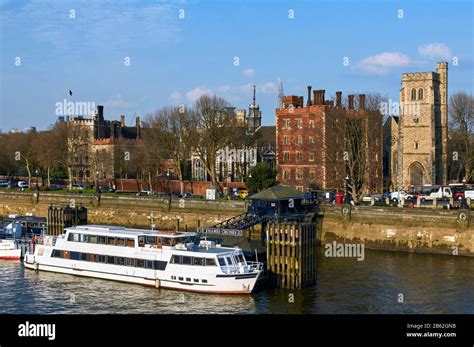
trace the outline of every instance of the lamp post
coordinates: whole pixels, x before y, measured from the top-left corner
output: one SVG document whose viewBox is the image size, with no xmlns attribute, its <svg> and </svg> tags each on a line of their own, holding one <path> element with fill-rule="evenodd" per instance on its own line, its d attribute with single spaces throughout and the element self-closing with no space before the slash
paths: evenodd
<svg viewBox="0 0 474 347">
<path fill-rule="evenodd" d="M 167 172 L 166 176 L 167 174 L 167 191 L 169 196 L 171 196 L 170 187 L 170 168 L 168 168 Z"/>
</svg>

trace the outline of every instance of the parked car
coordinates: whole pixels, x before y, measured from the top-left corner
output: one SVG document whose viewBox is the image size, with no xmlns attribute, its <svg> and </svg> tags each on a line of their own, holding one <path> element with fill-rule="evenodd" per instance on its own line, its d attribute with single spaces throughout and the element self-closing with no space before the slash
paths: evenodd
<svg viewBox="0 0 474 347">
<path fill-rule="evenodd" d="M 0 187 L 8 187 L 10 182 L 8 180 L 2 179 L 0 181 Z"/>
<path fill-rule="evenodd" d="M 250 192 L 246 189 L 239 189 L 237 193 L 238 197 L 242 199 L 244 199 L 248 197 L 249 193 Z"/>
<path fill-rule="evenodd" d="M 154 194 L 158 197 L 163 197 L 168 196 L 168 194 L 164 192 L 154 192 Z"/>
<path fill-rule="evenodd" d="M 414 199 L 414 195 L 408 193 L 404 191 L 400 191 L 400 198 L 402 198 L 406 201 Z M 393 201 L 398 202 L 399 200 L 399 192 L 397 191 L 390 193 L 390 199 Z"/>
<path fill-rule="evenodd" d="M 115 189 L 113 187 L 105 185 L 106 186 L 99 186 L 100 191 L 103 192 L 115 192 Z"/>
<path fill-rule="evenodd" d="M 379 196 L 377 196 L 369 194 L 367 196 L 363 197 L 362 201 L 365 202 L 369 202 L 369 204 L 372 200 L 372 198 L 373 198 L 375 202 L 379 202 L 381 201 L 381 197 Z"/>
<path fill-rule="evenodd" d="M 49 186 L 49 190 L 59 190 L 64 189 L 64 186 L 57 184 L 52 184 Z"/>
<path fill-rule="evenodd" d="M 17 184 L 17 186 L 21 189 L 25 189 L 29 188 L 29 186 L 28 182 L 24 181 L 19 181 Z"/>
<path fill-rule="evenodd" d="M 136 196 L 149 196 L 154 194 L 154 191 L 149 189 L 145 189 L 143 190 L 139 191 L 141 192 L 136 193 Z"/>
<path fill-rule="evenodd" d="M 444 187 L 441 186 L 437 187 L 429 187 L 425 189 L 423 189 L 421 194 L 419 196 L 422 202 L 423 201 L 432 200 L 436 198 L 437 199 L 448 199 L 452 197 L 452 192 L 450 187 Z"/>
<path fill-rule="evenodd" d="M 76 190 L 83 191 L 85 189 L 83 185 L 81 184 L 73 184 L 72 186 L 72 190 Z"/>
</svg>

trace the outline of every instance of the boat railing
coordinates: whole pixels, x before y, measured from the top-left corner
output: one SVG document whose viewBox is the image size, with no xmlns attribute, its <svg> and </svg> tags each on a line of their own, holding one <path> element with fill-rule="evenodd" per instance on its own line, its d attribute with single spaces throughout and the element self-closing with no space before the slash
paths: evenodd
<svg viewBox="0 0 474 347">
<path fill-rule="evenodd" d="M 263 269 L 263 265 L 265 265 L 261 262 L 259 262 L 247 261 L 247 264 L 249 271 L 253 272 L 258 271 L 262 271 Z"/>
</svg>

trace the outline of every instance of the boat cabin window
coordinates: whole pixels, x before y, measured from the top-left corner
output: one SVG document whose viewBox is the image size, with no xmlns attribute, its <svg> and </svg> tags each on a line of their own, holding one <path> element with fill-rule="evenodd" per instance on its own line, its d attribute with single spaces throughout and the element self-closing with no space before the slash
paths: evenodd
<svg viewBox="0 0 474 347">
<path fill-rule="evenodd" d="M 204 264 L 204 258 L 196 257 L 194 257 L 193 260 L 193 265 L 203 266 Z"/>
<path fill-rule="evenodd" d="M 119 265 L 125 265 L 125 258 L 123 257 L 117 257 L 116 260 L 116 264 Z"/>
<path fill-rule="evenodd" d="M 106 237 L 104 236 L 98 236 L 98 244 L 104 244 L 105 246 L 106 242 Z"/>
<path fill-rule="evenodd" d="M 125 246 L 125 238 L 117 238 L 117 246 Z"/>
<path fill-rule="evenodd" d="M 232 259 L 229 255 L 228 257 L 227 255 L 226 260 L 228 266 L 232 266 L 233 264 Z"/>
<path fill-rule="evenodd" d="M 106 256 L 104 255 L 98 255 L 97 261 L 100 263 L 106 263 Z"/>
<path fill-rule="evenodd" d="M 138 236 L 138 243 L 139 247 L 144 247 L 145 243 L 145 236 Z"/>
<path fill-rule="evenodd" d="M 181 256 L 177 255 L 173 255 L 171 258 L 170 263 L 173 264 L 181 264 Z"/>
<path fill-rule="evenodd" d="M 107 256 L 107 264 L 115 264 L 115 257 L 113 256 Z"/>
<path fill-rule="evenodd" d="M 133 258 L 127 258 L 127 261 L 126 259 L 127 266 L 129 266 L 134 267 L 135 265 L 135 259 Z"/>
<path fill-rule="evenodd" d="M 145 261 L 142 259 L 136 259 L 136 267 L 144 268 L 145 266 Z"/>
<path fill-rule="evenodd" d="M 153 269 L 153 261 L 149 260 L 146 260 L 146 268 L 149 269 Z"/>
<path fill-rule="evenodd" d="M 79 252 L 70 252 L 70 259 L 73 260 L 79 260 Z"/>
<path fill-rule="evenodd" d="M 127 239 L 127 246 L 130 247 L 135 247 L 135 240 L 133 239 Z"/>
<path fill-rule="evenodd" d="M 220 266 L 226 266 L 226 263 L 223 257 L 218 257 L 218 261 Z"/>
<path fill-rule="evenodd" d="M 81 253 L 81 255 L 80 259 L 83 261 L 89 261 L 89 254 L 85 253 Z"/>
<path fill-rule="evenodd" d="M 216 263 L 214 258 L 206 258 L 205 261 L 205 265 L 208 266 L 216 266 Z"/>
<path fill-rule="evenodd" d="M 110 245 L 115 245 L 116 243 L 116 238 L 114 237 L 107 237 L 107 244 Z"/>
<path fill-rule="evenodd" d="M 165 246 L 170 246 L 174 245 L 174 239 L 168 238 L 162 238 L 162 245 Z"/>
<path fill-rule="evenodd" d="M 87 243 L 89 239 L 89 235 L 85 234 L 80 234 L 80 242 L 82 242 Z"/>
<path fill-rule="evenodd" d="M 240 254 L 236 255 L 237 262 L 240 263 L 245 263 L 245 259 L 243 255 L 244 254 Z"/>
<path fill-rule="evenodd" d="M 182 256 L 182 264 L 185 265 L 192 265 L 192 257 L 186 256 Z"/>
<path fill-rule="evenodd" d="M 146 236 L 145 243 L 148 244 L 153 245 L 157 244 L 157 237 L 153 236 Z"/>
<path fill-rule="evenodd" d="M 97 242 L 97 236 L 95 235 L 90 235 L 89 238 L 89 243 L 96 244 Z"/>
</svg>

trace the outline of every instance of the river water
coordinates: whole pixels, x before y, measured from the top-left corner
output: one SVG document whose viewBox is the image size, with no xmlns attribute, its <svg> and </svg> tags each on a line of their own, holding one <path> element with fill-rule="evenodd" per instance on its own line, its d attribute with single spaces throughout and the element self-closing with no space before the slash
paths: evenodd
<svg viewBox="0 0 474 347">
<path fill-rule="evenodd" d="M 359 261 L 355 258 L 325 258 L 323 248 L 319 247 L 317 285 L 303 290 L 262 290 L 250 296 L 231 296 L 196 294 L 88 278 L 44 272 L 38 273 L 25 269 L 20 262 L 0 261 L 0 313 L 31 314 L 57 313 L 68 314 L 154 314 L 185 313 L 224 314 L 315 313 L 324 314 L 365 313 L 474 313 L 474 258 L 439 255 L 406 253 L 385 251 L 365 250 L 365 260 Z"/>
</svg>

